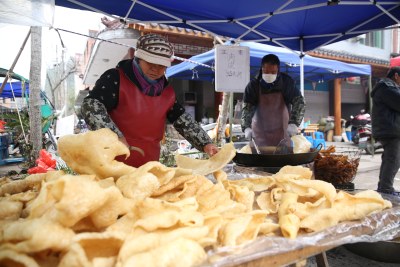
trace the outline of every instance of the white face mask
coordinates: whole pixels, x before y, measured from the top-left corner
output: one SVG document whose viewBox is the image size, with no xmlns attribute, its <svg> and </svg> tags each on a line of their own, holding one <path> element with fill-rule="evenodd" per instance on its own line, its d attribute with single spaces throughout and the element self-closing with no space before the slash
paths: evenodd
<svg viewBox="0 0 400 267">
<path fill-rule="evenodd" d="M 275 81 L 277 77 L 277 74 L 262 74 L 262 79 L 267 83 L 271 83 Z"/>
</svg>

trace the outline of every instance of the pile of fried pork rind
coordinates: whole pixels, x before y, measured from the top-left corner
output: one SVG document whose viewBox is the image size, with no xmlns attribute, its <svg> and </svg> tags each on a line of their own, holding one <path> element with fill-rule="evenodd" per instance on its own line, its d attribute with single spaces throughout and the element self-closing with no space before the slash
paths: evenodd
<svg viewBox="0 0 400 267">
<path fill-rule="evenodd" d="M 116 156 L 130 153 L 126 146 L 118 141 L 118 137 L 107 128 L 82 134 L 65 136 L 59 139 L 59 155 L 78 175 L 68 175 L 61 171 L 54 171 L 43 174 L 30 175 L 26 179 L 17 181 L 2 179 L 0 186 L 0 266 L 102 266 L 195 266 L 203 264 L 210 264 L 208 254 L 222 247 L 239 247 L 250 243 L 261 236 L 280 237 L 291 241 L 310 232 L 317 232 L 345 221 L 358 220 L 372 213 L 391 208 L 392 204 L 373 191 L 363 191 L 353 195 L 342 191 L 337 192 L 333 186 L 327 182 L 311 179 L 312 173 L 308 168 L 287 166 L 271 176 L 230 180 L 222 169 L 236 154 L 232 144 L 224 145 L 218 154 L 207 160 L 200 160 L 177 157 L 178 168 L 169 168 L 158 162 L 150 162 L 136 169 L 114 160 Z M 204 175 L 213 175 L 217 182 L 213 183 Z"/>
</svg>

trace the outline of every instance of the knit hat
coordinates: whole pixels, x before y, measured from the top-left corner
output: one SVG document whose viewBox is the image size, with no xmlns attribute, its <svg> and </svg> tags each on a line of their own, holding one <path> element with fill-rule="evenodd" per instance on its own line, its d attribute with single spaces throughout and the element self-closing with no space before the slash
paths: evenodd
<svg viewBox="0 0 400 267">
<path fill-rule="evenodd" d="M 171 66 L 171 62 L 173 61 L 173 46 L 162 36 L 155 34 L 148 34 L 140 37 L 137 42 L 135 54 L 135 57 L 146 61 L 150 63 L 161 65 L 168 67 Z"/>
</svg>

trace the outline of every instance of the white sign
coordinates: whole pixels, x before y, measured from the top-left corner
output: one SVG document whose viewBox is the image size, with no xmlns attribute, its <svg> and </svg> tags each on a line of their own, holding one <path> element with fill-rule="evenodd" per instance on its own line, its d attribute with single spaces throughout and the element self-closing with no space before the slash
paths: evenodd
<svg viewBox="0 0 400 267">
<path fill-rule="evenodd" d="M 250 79 L 250 60 L 249 47 L 236 46 L 232 46 L 218 45 L 215 50 L 215 90 L 219 92 L 244 92 L 245 88 L 248 83 Z"/>
</svg>

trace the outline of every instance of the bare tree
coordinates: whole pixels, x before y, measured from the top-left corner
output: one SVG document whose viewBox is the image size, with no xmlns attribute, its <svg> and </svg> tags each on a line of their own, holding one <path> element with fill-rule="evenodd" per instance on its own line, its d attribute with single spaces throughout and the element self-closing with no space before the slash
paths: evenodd
<svg viewBox="0 0 400 267">
<path fill-rule="evenodd" d="M 63 85 L 66 80 L 71 75 L 76 73 L 79 71 L 78 66 L 75 59 L 72 56 L 67 62 L 67 64 L 65 64 L 64 60 L 54 66 L 54 72 L 47 71 L 46 78 L 51 95 L 51 99 L 52 103 L 57 107 L 55 108 L 61 108 L 56 104 L 59 102 L 61 103 L 65 101 L 64 97 L 60 95 L 65 92 L 62 92 L 64 87 Z"/>
<path fill-rule="evenodd" d="M 41 42 L 42 36 L 42 28 L 35 26 L 31 28 L 31 54 L 30 77 L 30 87 L 29 106 L 30 128 L 30 142 L 32 145 L 32 150 L 31 157 L 35 159 L 38 158 L 40 149 L 42 148 L 42 129 L 41 112 L 40 108 L 41 104 L 40 94 L 41 88 L 41 76 L 42 46 Z"/>
</svg>

